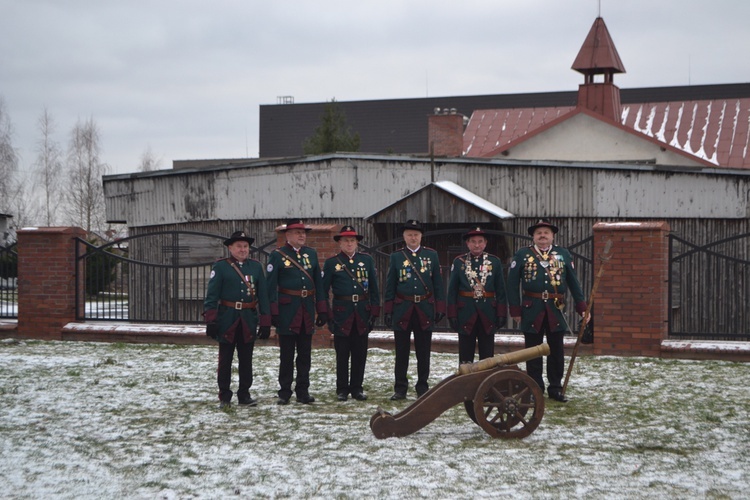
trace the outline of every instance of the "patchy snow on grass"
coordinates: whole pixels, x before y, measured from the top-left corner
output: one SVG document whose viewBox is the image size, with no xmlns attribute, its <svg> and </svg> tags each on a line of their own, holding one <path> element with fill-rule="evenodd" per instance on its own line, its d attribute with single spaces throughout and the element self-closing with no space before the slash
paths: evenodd
<svg viewBox="0 0 750 500">
<path fill-rule="evenodd" d="M 313 405 L 276 406 L 278 348 L 257 346 L 254 357 L 255 381 L 251 392 L 260 405 L 218 410 L 216 392 L 216 347 L 58 342 L 22 342 L 7 340 L 0 343 L 0 479 L 6 498 L 185 498 L 237 496 L 247 498 L 455 498 L 512 496 L 516 498 L 746 498 L 750 483 L 750 371 L 746 364 L 716 361 L 663 360 L 648 358 L 583 357 L 577 359 L 568 391 L 571 401 L 564 405 L 548 400 L 540 427 L 524 440 L 494 440 L 468 418 L 462 404 L 450 409 L 425 428 L 405 438 L 375 439 L 368 423 L 378 406 L 395 414 L 414 402 L 412 390 L 406 402 L 390 402 L 393 380 L 393 353 L 371 348 L 366 375 L 367 401 L 335 401 L 335 353 L 326 349 L 314 350 L 310 390 L 317 400 Z M 432 385 L 455 372 L 457 354 L 432 354 Z M 409 376 L 416 378 L 413 354 Z"/>
</svg>

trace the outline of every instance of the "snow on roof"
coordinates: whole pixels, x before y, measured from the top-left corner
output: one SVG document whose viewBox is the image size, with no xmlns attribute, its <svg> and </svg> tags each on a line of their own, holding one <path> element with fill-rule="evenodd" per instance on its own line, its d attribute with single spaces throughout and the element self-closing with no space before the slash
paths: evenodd
<svg viewBox="0 0 750 500">
<path fill-rule="evenodd" d="M 514 218 L 515 215 L 482 198 L 451 181 L 437 181 L 432 184 L 474 206 L 501 219 L 507 219 Z"/>
</svg>

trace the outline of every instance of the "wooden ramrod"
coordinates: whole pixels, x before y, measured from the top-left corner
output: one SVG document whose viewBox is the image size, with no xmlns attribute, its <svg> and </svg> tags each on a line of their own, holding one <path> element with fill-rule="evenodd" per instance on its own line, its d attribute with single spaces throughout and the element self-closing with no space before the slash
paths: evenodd
<svg viewBox="0 0 750 500">
<path fill-rule="evenodd" d="M 371 429 L 376 438 L 402 437 L 420 430 L 448 409 L 463 402 L 469 417 L 493 438 L 524 438 L 534 431 L 541 421 L 544 411 L 544 400 L 542 391 L 536 382 L 517 367 L 518 363 L 549 354 L 549 345 L 541 345 L 485 359 L 475 363 L 461 365 L 457 373 L 444 379 L 404 410 L 394 415 L 379 408 L 369 421 Z"/>
</svg>

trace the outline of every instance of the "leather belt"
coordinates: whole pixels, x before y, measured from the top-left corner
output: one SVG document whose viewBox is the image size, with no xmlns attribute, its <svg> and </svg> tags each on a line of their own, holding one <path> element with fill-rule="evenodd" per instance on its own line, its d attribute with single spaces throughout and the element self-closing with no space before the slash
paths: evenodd
<svg viewBox="0 0 750 500">
<path fill-rule="evenodd" d="M 488 298 L 495 298 L 495 292 L 469 291 L 458 291 L 458 295 L 462 297 L 475 298 L 475 299 Z"/>
<path fill-rule="evenodd" d="M 404 295 L 400 293 L 397 293 L 397 296 L 403 300 L 412 301 L 410 302 L 418 303 L 429 298 L 433 295 L 432 292 L 428 292 L 427 294 L 423 295 Z"/>
<path fill-rule="evenodd" d="M 224 300 L 220 300 L 220 304 L 225 306 L 231 308 L 238 310 L 249 309 L 255 309 L 257 306 L 258 300 L 249 303 L 245 303 L 240 301 L 234 302 Z"/>
<path fill-rule="evenodd" d="M 362 301 L 366 301 L 369 297 L 369 293 L 361 294 L 345 295 L 333 295 L 334 300 L 346 301 L 350 301 L 356 303 Z"/>
<path fill-rule="evenodd" d="M 554 293 L 550 293 L 547 291 L 540 293 L 523 291 L 524 296 L 546 300 L 550 299 L 564 299 L 564 294 Z"/>
<path fill-rule="evenodd" d="M 298 296 L 302 298 L 306 298 L 314 295 L 314 290 L 305 290 L 307 289 L 299 290 L 295 290 L 289 289 L 279 288 L 278 292 L 287 295 Z"/>
</svg>

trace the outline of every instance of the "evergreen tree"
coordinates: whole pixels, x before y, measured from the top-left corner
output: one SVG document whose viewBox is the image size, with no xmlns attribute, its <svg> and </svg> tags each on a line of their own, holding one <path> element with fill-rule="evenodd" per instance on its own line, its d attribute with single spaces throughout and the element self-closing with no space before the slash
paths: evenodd
<svg viewBox="0 0 750 500">
<path fill-rule="evenodd" d="M 326 104 L 319 126 L 315 130 L 314 134 L 306 139 L 303 144 L 303 150 L 305 154 L 317 154 L 338 152 L 342 151 L 351 152 L 359 151 L 360 143 L 360 137 L 358 133 L 352 134 L 346 120 L 345 113 L 340 108 L 334 98 L 331 102 Z"/>
</svg>

